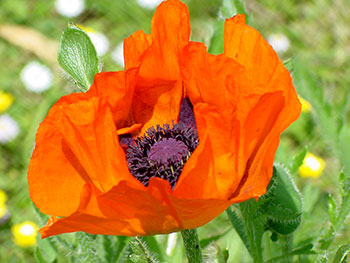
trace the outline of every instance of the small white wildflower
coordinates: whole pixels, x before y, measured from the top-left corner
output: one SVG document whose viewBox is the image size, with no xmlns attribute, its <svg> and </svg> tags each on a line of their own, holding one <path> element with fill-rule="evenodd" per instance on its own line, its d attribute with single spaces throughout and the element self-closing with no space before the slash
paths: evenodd
<svg viewBox="0 0 350 263">
<path fill-rule="evenodd" d="M 290 41 L 289 40 L 285 35 L 281 34 L 272 34 L 267 39 L 269 43 L 273 48 L 276 52 L 281 53 L 286 52 L 288 49 L 290 45 Z"/>
<path fill-rule="evenodd" d="M 10 141 L 15 138 L 18 134 L 19 132 L 19 128 L 17 123 L 12 117 L 7 114 L 5 114 L 0 116 L 0 142 L 1 144 L 5 144 L 6 142 Z"/>
<path fill-rule="evenodd" d="M 21 73 L 21 79 L 27 89 L 28 90 L 37 93 L 39 93 L 46 90 L 50 88 L 52 84 L 52 80 L 53 76 L 51 71 L 47 66 L 43 65 L 36 61 L 35 61 L 28 63 L 23 69 Z"/>
<path fill-rule="evenodd" d="M 94 45 L 98 56 L 102 56 L 108 51 L 109 47 L 109 41 L 105 35 L 101 33 L 97 32 L 87 32 L 87 33 L 91 40 L 93 44 Z"/>
<path fill-rule="evenodd" d="M 115 62 L 121 66 L 125 67 L 124 66 L 124 61 L 123 46 L 123 42 L 118 45 L 117 46 L 114 50 L 111 55 L 114 62 Z"/>
<path fill-rule="evenodd" d="M 160 4 L 163 0 L 137 0 L 138 4 L 143 7 L 149 9 L 153 9 Z"/>
<path fill-rule="evenodd" d="M 55 2 L 55 6 L 58 13 L 63 16 L 68 17 L 75 17 L 79 15 L 84 11 L 85 7 L 85 1 L 83 0 L 56 0 Z"/>
</svg>

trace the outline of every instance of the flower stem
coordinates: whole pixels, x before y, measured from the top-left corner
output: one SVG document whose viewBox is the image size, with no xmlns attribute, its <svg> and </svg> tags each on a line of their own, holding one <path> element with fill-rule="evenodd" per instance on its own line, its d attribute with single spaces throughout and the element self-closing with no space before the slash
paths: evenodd
<svg viewBox="0 0 350 263">
<path fill-rule="evenodd" d="M 202 263 L 202 255 L 198 237 L 197 230 L 195 229 L 187 229 L 189 230 L 185 230 L 181 231 L 181 233 L 186 251 L 186 255 L 189 263 Z"/>
</svg>

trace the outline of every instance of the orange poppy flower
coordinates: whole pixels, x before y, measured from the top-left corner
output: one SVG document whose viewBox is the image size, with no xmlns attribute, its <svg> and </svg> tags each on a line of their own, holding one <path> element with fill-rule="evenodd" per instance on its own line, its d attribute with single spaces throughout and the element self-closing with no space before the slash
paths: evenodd
<svg viewBox="0 0 350 263">
<path fill-rule="evenodd" d="M 263 195 L 272 175 L 272 167 L 281 132 L 299 116 L 300 106 L 289 73 L 270 46 L 257 31 L 246 25 L 244 15 L 239 15 L 227 20 L 225 26 L 225 53 L 217 56 L 208 54 L 203 44 L 189 41 L 190 29 L 188 8 L 178 0 L 168 0 L 161 3 L 154 14 L 150 36 L 139 30 L 124 41 L 125 70 L 118 72 L 102 72 L 96 75 L 93 85 L 88 92 L 72 94 L 61 98 L 51 109 L 39 128 L 36 139 L 36 146 L 31 159 L 28 174 L 29 188 L 31 199 L 42 212 L 53 216 L 40 231 L 43 237 L 69 232 L 84 231 L 89 233 L 133 236 L 166 233 L 198 227 L 212 220 L 231 204 Z"/>
</svg>

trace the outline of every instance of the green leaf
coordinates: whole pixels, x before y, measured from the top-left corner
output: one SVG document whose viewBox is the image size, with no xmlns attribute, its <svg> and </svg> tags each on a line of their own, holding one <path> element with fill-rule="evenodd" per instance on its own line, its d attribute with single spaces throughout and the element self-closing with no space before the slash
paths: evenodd
<svg viewBox="0 0 350 263">
<path fill-rule="evenodd" d="M 160 246 L 157 240 L 154 236 L 146 236 L 142 238 L 144 239 L 143 240 L 147 245 L 149 249 L 152 253 L 153 254 L 162 262 L 166 261 L 165 258 L 166 256 L 164 247 Z"/>
<path fill-rule="evenodd" d="M 280 262 L 281 263 L 285 263 L 288 258 L 292 256 L 301 255 L 314 255 L 317 253 L 314 251 L 310 249 L 314 248 L 312 244 L 308 244 L 300 248 L 298 248 L 287 254 L 281 256 L 275 257 L 265 262 L 266 263 L 276 263 Z"/>
<path fill-rule="evenodd" d="M 240 0 L 223 0 L 222 5 L 220 9 L 220 13 L 222 17 L 219 17 L 218 20 L 214 26 L 215 28 L 214 33 L 210 40 L 209 49 L 208 47 L 208 52 L 212 54 L 219 54 L 223 53 L 224 49 L 224 29 L 225 19 L 231 18 L 235 15 L 240 14 L 245 14 L 247 24 L 250 24 L 248 13 L 246 11 L 243 2 Z"/>
<path fill-rule="evenodd" d="M 130 237 L 121 236 L 103 235 L 102 234 L 102 239 L 103 239 L 102 243 L 104 250 L 104 257 L 106 262 L 119 262 L 122 257 L 125 256 L 125 251 L 129 242 L 130 238 Z"/>
<path fill-rule="evenodd" d="M 287 68 L 290 73 L 292 73 L 294 70 L 294 66 L 292 58 L 290 58 L 284 61 L 283 62 L 284 66 Z"/>
<path fill-rule="evenodd" d="M 77 232 L 76 235 L 76 239 L 78 247 L 75 251 L 74 253 L 78 259 L 79 258 L 82 262 L 88 262 L 101 263 L 102 261 L 99 254 L 97 253 L 96 240 L 97 235 L 94 235 L 82 232 Z"/>
<path fill-rule="evenodd" d="M 266 220 L 265 216 L 258 211 L 258 202 L 253 198 L 241 203 L 238 205 L 240 209 L 244 226 L 247 236 L 249 243 L 250 251 L 249 249 L 250 254 L 253 258 L 254 262 L 263 262 L 262 253 L 262 236 L 266 229 L 265 228 Z"/>
<path fill-rule="evenodd" d="M 346 244 L 348 245 L 344 245 L 339 248 L 336 253 L 333 260 L 333 263 L 345 263 L 347 262 L 346 259 L 347 256 L 350 251 L 350 245 Z"/>
<path fill-rule="evenodd" d="M 250 24 L 249 17 L 242 0 L 223 0 L 221 9 L 221 13 L 224 19 L 225 18 L 229 18 L 235 15 L 240 14 L 244 14 L 246 17 L 247 24 Z"/>
<path fill-rule="evenodd" d="M 36 252 L 38 257 L 42 257 L 45 261 L 46 262 L 50 263 L 55 261 L 57 257 L 57 250 L 55 246 L 50 239 L 42 239 L 38 236 L 37 235 L 38 251 Z M 40 256 L 39 254 L 40 252 Z"/>
<path fill-rule="evenodd" d="M 251 251 L 249 242 L 246 230 L 244 224 L 243 219 L 237 215 L 237 214 L 234 210 L 235 205 L 233 205 L 227 209 L 226 212 L 230 221 L 246 247 L 249 252 Z"/>
<path fill-rule="evenodd" d="M 135 237 L 133 241 L 130 242 L 130 245 L 132 252 L 130 255 L 130 260 L 135 263 L 158 263 L 159 261 L 150 251 L 148 247 L 144 241 L 140 238 L 139 237 Z"/>
<path fill-rule="evenodd" d="M 98 63 L 97 54 L 95 49 L 89 37 L 84 31 L 77 27 L 73 25 L 69 25 L 62 35 L 58 52 L 58 61 L 60 65 L 74 80 L 78 86 L 83 92 L 87 91 L 93 82 L 95 74 L 98 73 Z"/>
<path fill-rule="evenodd" d="M 221 19 L 216 22 L 215 27 L 214 33 L 211 38 L 208 50 L 209 53 L 217 55 L 218 54 L 222 54 L 224 50 L 224 20 Z"/>
<path fill-rule="evenodd" d="M 350 173 L 350 125 L 347 124 L 342 127 L 339 133 L 339 141 L 338 146 L 339 144 L 339 150 L 338 148 L 339 153 L 338 155 L 340 159 L 341 163 L 344 167 L 345 168 L 343 168 L 346 173 Z"/>
<path fill-rule="evenodd" d="M 207 246 L 211 243 L 218 240 L 219 239 L 228 233 L 231 229 L 232 228 L 228 229 L 222 233 L 217 235 L 211 236 L 211 237 L 200 240 L 200 244 L 201 248 L 205 248 Z"/>
<path fill-rule="evenodd" d="M 40 263 L 48 263 L 51 261 L 46 261 L 42 255 L 39 248 L 37 246 L 34 251 L 34 256 L 37 262 Z"/>
<path fill-rule="evenodd" d="M 290 164 L 290 170 L 291 174 L 293 174 L 297 172 L 299 167 L 303 164 L 303 161 L 306 155 L 307 151 L 307 150 L 305 147 L 299 154 L 294 157 L 292 162 Z"/>
<path fill-rule="evenodd" d="M 328 212 L 330 219 L 331 223 L 334 225 L 336 224 L 337 218 L 337 206 L 333 197 L 330 193 L 328 196 Z"/>
</svg>

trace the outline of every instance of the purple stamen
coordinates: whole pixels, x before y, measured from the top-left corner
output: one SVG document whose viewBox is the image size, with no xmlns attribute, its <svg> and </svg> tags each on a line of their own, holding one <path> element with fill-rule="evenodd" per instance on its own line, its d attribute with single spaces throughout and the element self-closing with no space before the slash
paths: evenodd
<svg viewBox="0 0 350 263">
<path fill-rule="evenodd" d="M 183 169 L 184 165 L 199 143 L 191 101 L 186 97 L 181 104 L 178 124 L 173 123 L 171 128 L 169 124 L 159 125 L 149 128 L 142 137 L 132 139 L 130 135 L 125 135 L 119 136 L 121 146 L 125 149 L 129 170 L 133 176 L 146 186 L 148 186 L 150 178 L 157 177 L 167 180 L 170 184 L 172 188 L 174 188 Z"/>
</svg>

